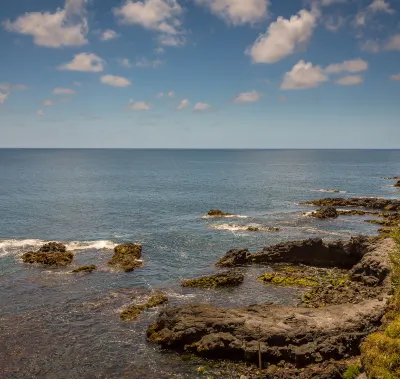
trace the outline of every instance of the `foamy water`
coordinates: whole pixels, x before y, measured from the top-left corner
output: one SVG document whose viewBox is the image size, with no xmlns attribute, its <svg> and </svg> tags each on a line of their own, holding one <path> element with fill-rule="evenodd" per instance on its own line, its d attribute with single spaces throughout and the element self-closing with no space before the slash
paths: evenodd
<svg viewBox="0 0 400 379">
<path fill-rule="evenodd" d="M 279 231 L 279 228 L 269 227 L 257 224 L 242 225 L 232 224 L 218 224 L 214 225 L 210 225 L 209 227 L 210 229 L 219 230 L 225 230 L 234 232 L 235 231 L 242 231 L 251 233 L 262 232 L 272 232 Z M 257 228 L 260 230 L 255 231 L 249 230 L 249 228 Z"/>
<path fill-rule="evenodd" d="M 215 216 L 204 215 L 200 218 L 205 219 L 215 219 L 232 218 L 239 218 L 244 219 L 249 217 L 250 216 L 240 215 L 233 215 Z"/>
<path fill-rule="evenodd" d="M 317 190 L 311 190 L 311 192 L 330 193 L 347 193 L 347 191 L 341 190 L 324 189 L 319 189 Z"/>
</svg>

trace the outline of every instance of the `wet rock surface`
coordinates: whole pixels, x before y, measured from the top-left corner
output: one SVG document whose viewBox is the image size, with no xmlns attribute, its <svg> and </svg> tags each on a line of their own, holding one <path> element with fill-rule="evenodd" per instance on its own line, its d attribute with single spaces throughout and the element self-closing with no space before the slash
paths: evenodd
<svg viewBox="0 0 400 379">
<path fill-rule="evenodd" d="M 93 265 L 84 265 L 86 266 L 81 266 L 73 270 L 72 273 L 90 273 L 97 269 L 97 266 Z"/>
<path fill-rule="evenodd" d="M 208 211 L 207 216 L 214 217 L 220 217 L 233 216 L 233 214 L 228 212 L 224 212 L 220 210 L 215 209 L 211 209 L 213 210 Z"/>
<path fill-rule="evenodd" d="M 31 264 L 39 264 L 51 266 L 65 266 L 70 265 L 72 261 L 74 256 L 72 252 L 66 252 L 66 246 L 60 243 L 55 242 L 51 242 L 45 244 L 39 248 L 37 252 L 29 251 L 22 255 L 23 262 Z"/>
<path fill-rule="evenodd" d="M 142 266 L 142 262 L 140 260 L 142 253 L 142 246 L 138 244 L 132 243 L 125 243 L 120 245 L 119 245 L 114 248 L 114 254 L 110 261 L 109 259 L 108 265 L 113 266 L 117 266 L 127 272 L 133 271 L 134 269 Z"/>
<path fill-rule="evenodd" d="M 310 216 L 315 218 L 324 219 L 333 218 L 337 218 L 339 215 L 338 210 L 337 212 L 336 208 L 328 206 L 328 207 L 321 208 L 316 210 L 316 211 L 311 213 Z"/>
<path fill-rule="evenodd" d="M 143 310 L 153 308 L 168 302 L 168 297 L 161 293 L 156 293 L 150 297 L 146 302 L 139 304 L 135 304 L 127 307 L 121 312 L 120 317 L 123 321 L 132 321 L 137 319 Z"/>
<path fill-rule="evenodd" d="M 187 287 L 209 288 L 224 287 L 231 287 L 241 285 L 244 279 L 244 275 L 236 271 L 231 270 L 231 271 L 216 274 L 188 280 L 182 282 L 180 286 Z"/>
<path fill-rule="evenodd" d="M 375 198 L 324 198 L 301 203 L 299 204 L 302 205 L 324 206 L 341 207 L 358 207 L 391 211 L 400 211 L 400 200 L 393 199 Z"/>
</svg>

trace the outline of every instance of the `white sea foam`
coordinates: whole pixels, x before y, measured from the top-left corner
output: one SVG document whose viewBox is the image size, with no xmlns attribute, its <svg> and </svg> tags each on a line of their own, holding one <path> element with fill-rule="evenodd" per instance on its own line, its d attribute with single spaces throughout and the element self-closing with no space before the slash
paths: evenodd
<svg viewBox="0 0 400 379">
<path fill-rule="evenodd" d="M 35 250 L 48 241 L 37 239 L 25 239 L 21 240 L 13 239 L 6 240 L 0 240 L 0 258 L 10 255 L 17 255 L 27 250 Z M 67 250 L 72 251 L 95 250 L 112 250 L 117 244 L 111 241 L 107 240 L 100 240 L 98 241 L 75 241 L 67 242 L 66 245 Z"/>
<path fill-rule="evenodd" d="M 214 219 L 231 218 L 248 218 L 248 216 L 242 215 L 233 215 L 217 216 L 213 216 L 205 215 L 200 218 L 207 219 Z"/>
<path fill-rule="evenodd" d="M 216 230 L 225 230 L 234 232 L 235 231 L 245 231 L 243 232 L 249 231 L 249 228 L 258 228 L 260 232 L 261 231 L 275 231 L 279 230 L 271 227 L 267 227 L 257 224 L 242 225 L 232 224 L 214 224 L 216 225 L 211 225 L 210 228 Z"/>
<path fill-rule="evenodd" d="M 316 190 L 310 190 L 313 192 L 330 193 L 347 193 L 347 191 L 340 190 L 324 189 L 320 189 Z"/>
</svg>

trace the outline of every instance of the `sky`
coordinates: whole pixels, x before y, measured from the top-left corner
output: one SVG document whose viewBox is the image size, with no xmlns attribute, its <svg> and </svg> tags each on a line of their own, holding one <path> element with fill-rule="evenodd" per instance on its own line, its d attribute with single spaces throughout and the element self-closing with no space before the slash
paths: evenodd
<svg viewBox="0 0 400 379">
<path fill-rule="evenodd" d="M 0 147 L 219 148 L 400 148 L 400 1 L 396 0 L 68 0 L 14 0 L 0 2 Z"/>
</svg>

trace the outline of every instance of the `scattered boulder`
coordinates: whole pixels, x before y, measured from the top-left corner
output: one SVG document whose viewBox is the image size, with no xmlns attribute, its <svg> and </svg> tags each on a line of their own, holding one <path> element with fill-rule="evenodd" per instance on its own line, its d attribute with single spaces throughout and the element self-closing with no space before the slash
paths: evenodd
<svg viewBox="0 0 400 379">
<path fill-rule="evenodd" d="M 81 266 L 73 270 L 72 273 L 90 273 L 97 269 L 97 266 L 95 265 L 84 265 L 86 266 Z"/>
<path fill-rule="evenodd" d="M 156 307 L 165 303 L 168 302 L 168 298 L 161 293 L 157 293 L 149 298 L 147 302 L 140 304 L 132 305 L 124 309 L 120 314 L 120 318 L 125 321 L 131 320 L 136 320 L 137 318 L 143 310 Z"/>
<path fill-rule="evenodd" d="M 321 208 L 316 210 L 316 211 L 311 213 L 310 216 L 313 217 L 321 219 L 333 218 L 337 218 L 339 215 L 338 211 L 333 207 L 329 206 L 327 207 Z"/>
<path fill-rule="evenodd" d="M 231 213 L 227 213 L 223 212 L 220 210 L 213 209 L 209 211 L 208 210 L 207 216 L 214 217 L 220 217 L 233 216 L 233 214 Z"/>
<path fill-rule="evenodd" d="M 394 185 L 394 187 L 400 187 L 400 180 L 398 180 Z"/>
<path fill-rule="evenodd" d="M 216 266 L 221 267 L 230 267 L 248 264 L 250 258 L 252 254 L 250 253 L 248 249 L 231 249 L 233 250 L 228 251 L 224 257 L 219 260 L 216 264 Z"/>
<path fill-rule="evenodd" d="M 244 275 L 235 271 L 228 271 L 228 272 L 213 274 L 215 275 L 204 276 L 195 279 L 187 280 L 181 283 L 181 286 L 186 287 L 210 288 L 221 287 L 231 287 L 240 285 L 244 279 Z"/>
<path fill-rule="evenodd" d="M 51 242 L 43 245 L 36 252 L 30 251 L 23 254 L 22 257 L 23 262 L 31 264 L 37 263 L 40 264 L 52 266 L 67 266 L 72 262 L 74 254 L 71 252 L 66 251 L 66 246 L 60 243 L 55 242 Z"/>
<path fill-rule="evenodd" d="M 114 255 L 108 263 L 111 266 L 118 266 L 127 272 L 133 271 L 135 268 L 143 266 L 140 260 L 142 251 L 142 246 L 138 244 L 132 243 L 125 243 L 120 245 L 119 245 L 114 248 Z"/>
</svg>

